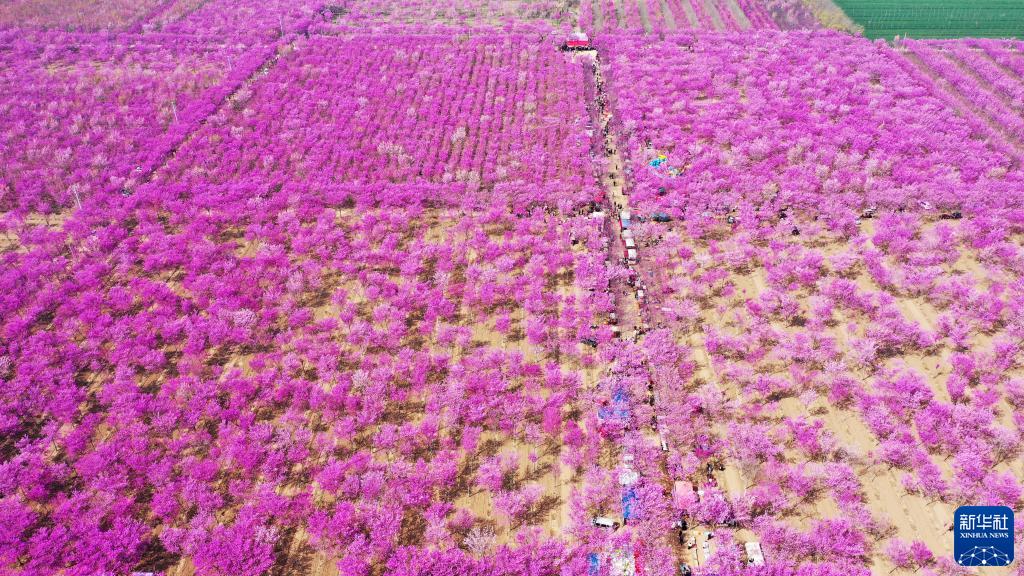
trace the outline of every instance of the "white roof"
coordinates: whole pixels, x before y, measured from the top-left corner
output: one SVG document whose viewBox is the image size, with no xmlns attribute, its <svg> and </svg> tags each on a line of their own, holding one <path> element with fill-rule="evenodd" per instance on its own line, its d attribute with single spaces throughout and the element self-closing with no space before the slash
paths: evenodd
<svg viewBox="0 0 1024 576">
<path fill-rule="evenodd" d="M 625 210 L 620 212 L 620 218 L 624 220 L 628 220 L 632 217 L 630 211 L 625 211 Z"/>
<path fill-rule="evenodd" d="M 759 542 L 752 542 L 754 541 L 745 543 L 745 549 L 749 563 L 753 565 L 764 565 L 765 562 Z"/>
<path fill-rule="evenodd" d="M 636 244 L 633 238 L 626 238 L 625 240 L 625 244 L 627 248 L 635 248 Z"/>
<path fill-rule="evenodd" d="M 628 258 L 635 259 L 637 258 L 637 251 L 632 248 L 627 251 L 627 254 Z"/>
</svg>

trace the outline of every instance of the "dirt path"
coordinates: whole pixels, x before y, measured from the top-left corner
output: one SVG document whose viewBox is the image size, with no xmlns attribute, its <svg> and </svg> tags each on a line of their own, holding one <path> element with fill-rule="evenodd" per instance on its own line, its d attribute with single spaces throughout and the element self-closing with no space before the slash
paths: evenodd
<svg viewBox="0 0 1024 576">
<path fill-rule="evenodd" d="M 715 31 L 725 31 L 725 26 L 719 13 L 717 8 L 711 0 L 701 0 L 704 11 L 710 18 Z"/>
<path fill-rule="evenodd" d="M 725 4 L 730 13 L 740 30 L 749 30 L 752 26 L 751 22 L 740 6 L 737 4 L 736 0 L 722 0 Z"/>
<path fill-rule="evenodd" d="M 665 29 L 669 31 L 674 31 L 678 30 L 674 15 L 667 4 L 666 0 L 658 0 L 663 20 L 665 23 Z"/>
<path fill-rule="evenodd" d="M 599 56 L 595 53 L 594 77 L 599 114 L 598 127 L 603 133 L 604 154 L 608 171 L 603 175 L 602 182 L 605 188 L 613 238 L 609 256 L 613 261 L 624 262 L 625 253 L 620 211 L 631 211 L 629 197 L 625 188 L 625 159 L 618 149 L 614 131 L 612 127 L 612 112 L 609 108 L 605 82 Z M 616 281 L 612 287 L 614 293 L 623 337 L 639 342 L 651 321 L 647 307 L 641 305 L 636 292 L 637 287 L 647 290 L 637 264 L 626 263 L 636 279 L 633 285 L 623 280 Z M 673 489 L 673 479 L 668 472 L 667 452 L 661 449 L 664 430 L 661 428 L 665 409 L 657 404 L 658 394 L 656 390 L 650 399 L 656 418 L 651 424 L 644 423 L 634 433 L 639 435 L 650 445 L 659 449 L 660 459 L 656 470 L 648 480 L 662 486 L 667 494 Z M 667 526 L 662 536 L 666 544 L 677 552 L 677 560 L 696 565 L 696 555 L 676 544 L 677 534 Z M 641 247 L 637 246 L 639 260 L 643 259 Z M 634 223 L 637 215 L 633 215 Z"/>
<path fill-rule="evenodd" d="M 628 0 L 614 0 L 616 24 L 615 29 L 623 29 L 627 27 L 627 21 L 623 2 Z"/>
<path fill-rule="evenodd" d="M 591 2 L 594 16 L 594 31 L 604 31 L 605 19 L 603 12 L 602 3 L 598 0 L 583 0 Z"/>
<path fill-rule="evenodd" d="M 636 0 L 644 30 L 647 33 L 651 33 L 653 29 L 648 11 L 649 6 L 648 5 L 647 0 Z"/>
<path fill-rule="evenodd" d="M 609 257 L 614 262 L 621 262 L 626 256 L 619 213 L 630 210 L 628 198 L 624 191 L 624 161 L 617 148 L 613 132 L 610 127 L 611 119 L 610 111 L 601 104 L 598 127 L 604 134 L 605 157 L 609 171 L 601 178 L 610 204 L 610 217 L 612 221 L 612 238 Z M 616 295 L 616 306 L 623 337 L 629 338 L 634 336 L 637 328 L 641 325 L 641 311 L 634 292 L 627 282 L 621 280 L 615 282 L 613 289 Z M 601 102 L 607 102 L 607 96 L 604 90 L 604 80 L 599 64 L 595 69 L 595 78 L 598 87 L 597 92 Z"/>
<path fill-rule="evenodd" d="M 699 18 L 689 0 L 679 0 L 679 4 L 683 10 L 689 22 L 689 27 L 692 29 L 700 29 L 701 27 Z"/>
</svg>

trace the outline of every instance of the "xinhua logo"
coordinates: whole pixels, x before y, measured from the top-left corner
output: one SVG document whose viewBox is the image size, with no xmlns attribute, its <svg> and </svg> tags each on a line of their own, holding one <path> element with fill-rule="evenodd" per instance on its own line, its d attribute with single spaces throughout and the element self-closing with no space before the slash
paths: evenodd
<svg viewBox="0 0 1024 576">
<path fill-rule="evenodd" d="M 954 554 L 956 562 L 962 566 L 978 567 L 995 566 L 1008 566 L 1014 559 L 1014 514 L 1011 508 L 1003 506 L 961 506 L 955 511 L 954 524 Z"/>
</svg>

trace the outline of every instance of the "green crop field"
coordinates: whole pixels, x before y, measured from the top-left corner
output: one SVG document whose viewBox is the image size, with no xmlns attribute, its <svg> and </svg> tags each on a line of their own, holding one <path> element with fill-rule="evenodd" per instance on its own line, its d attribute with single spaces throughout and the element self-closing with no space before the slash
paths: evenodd
<svg viewBox="0 0 1024 576">
<path fill-rule="evenodd" d="M 992 37 L 1024 37 L 1024 0 L 834 0 L 847 14 L 850 18 L 865 28 L 865 35 L 871 38 L 891 39 L 896 35 L 921 38 Z"/>
</svg>

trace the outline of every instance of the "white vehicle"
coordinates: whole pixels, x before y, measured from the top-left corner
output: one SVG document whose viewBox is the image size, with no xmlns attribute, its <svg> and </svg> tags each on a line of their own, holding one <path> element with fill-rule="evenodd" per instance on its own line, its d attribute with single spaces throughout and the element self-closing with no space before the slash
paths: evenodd
<svg viewBox="0 0 1024 576">
<path fill-rule="evenodd" d="M 668 452 L 668 446 L 666 441 L 664 438 L 664 436 L 660 436 L 660 442 L 661 450 L 664 452 Z"/>
<path fill-rule="evenodd" d="M 765 562 L 759 542 L 752 541 L 745 544 L 745 549 L 747 557 L 747 561 L 749 565 L 759 566 L 763 566 Z"/>
<path fill-rule="evenodd" d="M 633 249 L 627 249 L 627 258 L 630 263 L 636 263 L 638 260 L 638 255 L 637 251 L 634 247 Z"/>
<path fill-rule="evenodd" d="M 619 523 L 614 521 L 610 518 L 604 517 L 595 517 L 592 521 L 593 525 L 599 527 L 603 528 L 607 528 L 618 529 Z"/>
</svg>

